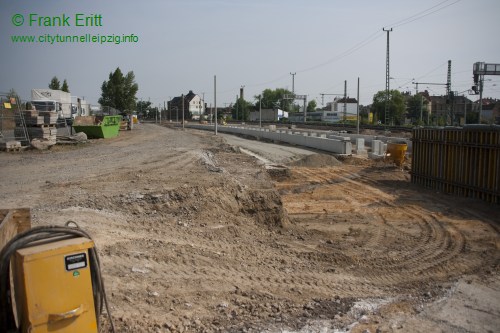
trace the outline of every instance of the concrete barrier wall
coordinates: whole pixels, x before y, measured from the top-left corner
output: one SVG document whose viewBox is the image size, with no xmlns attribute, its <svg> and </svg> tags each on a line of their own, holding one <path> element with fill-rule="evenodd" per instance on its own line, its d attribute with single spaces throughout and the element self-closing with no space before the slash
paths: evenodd
<svg viewBox="0 0 500 333">
<path fill-rule="evenodd" d="M 312 148 L 338 154 L 352 155 L 352 143 L 344 138 L 340 137 L 336 139 L 314 136 L 310 136 L 309 132 L 298 132 L 284 131 L 276 131 L 276 132 L 258 128 L 227 126 L 218 126 L 218 131 L 222 133 L 227 133 L 252 136 L 258 138 L 262 138 L 270 140 L 283 142 L 296 145 Z M 186 127 L 205 130 L 214 131 L 214 125 L 207 125 L 187 124 Z"/>
<path fill-rule="evenodd" d="M 344 135 L 349 138 L 350 138 L 351 142 L 356 143 L 357 138 L 363 138 L 365 141 L 365 145 L 370 146 L 372 145 L 372 141 L 375 140 L 384 141 L 382 142 L 386 143 L 389 141 L 396 142 L 405 142 L 407 145 L 409 154 L 412 150 L 412 143 L 411 139 L 405 138 L 393 137 L 381 136 L 354 134 L 349 133 L 351 134 Z"/>
</svg>

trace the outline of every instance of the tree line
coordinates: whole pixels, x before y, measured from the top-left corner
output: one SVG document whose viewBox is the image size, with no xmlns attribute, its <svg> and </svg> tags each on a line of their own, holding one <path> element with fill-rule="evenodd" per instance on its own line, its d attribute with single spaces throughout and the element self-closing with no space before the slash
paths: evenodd
<svg viewBox="0 0 500 333">
<path fill-rule="evenodd" d="M 388 94 L 384 89 L 376 93 L 369 108 L 365 107 L 360 108 L 363 122 L 368 122 L 368 112 L 372 112 L 373 118 L 370 122 L 391 125 L 402 125 L 407 117 L 411 119 L 418 124 L 423 124 L 429 117 L 427 105 L 428 101 L 420 95 L 412 95 L 404 94 L 397 90 L 390 90 Z M 101 84 L 101 95 L 98 101 L 102 106 L 115 108 L 121 112 L 129 114 L 133 111 L 138 111 L 143 116 L 150 114 L 155 114 L 162 111 L 157 107 L 153 107 L 149 101 L 137 101 L 136 95 L 139 88 L 136 82 L 134 72 L 130 71 L 124 75 L 118 66 L 114 71 L 109 73 L 108 79 Z M 254 96 L 251 102 L 238 96 L 230 108 L 232 118 L 245 121 L 249 119 L 250 112 L 262 109 L 271 109 L 278 108 L 291 112 L 303 112 L 303 106 L 296 103 L 292 100 L 286 98 L 286 95 L 293 95 L 290 90 L 281 88 L 263 90 L 260 94 Z M 55 75 L 49 83 L 49 89 L 58 89 L 69 92 L 69 86 L 65 78 L 62 84 Z M 312 112 L 318 110 L 316 100 L 310 100 L 307 105 L 307 112 Z M 184 118 L 190 119 L 191 114 L 187 113 Z"/>
</svg>

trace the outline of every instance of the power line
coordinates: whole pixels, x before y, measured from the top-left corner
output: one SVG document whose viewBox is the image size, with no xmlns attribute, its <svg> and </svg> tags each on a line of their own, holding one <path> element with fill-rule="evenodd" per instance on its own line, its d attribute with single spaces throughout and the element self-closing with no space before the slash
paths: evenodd
<svg viewBox="0 0 500 333">
<path fill-rule="evenodd" d="M 429 11 L 442 5 L 450 1 L 451 0 L 445 0 L 425 10 L 411 16 L 405 19 L 401 20 L 389 25 L 389 26 L 396 27 L 402 26 L 413 22 L 435 13 L 455 4 L 461 1 L 462 0 L 457 0 L 451 3 L 441 7 L 433 11 L 429 12 Z"/>
<path fill-rule="evenodd" d="M 297 73 L 302 73 L 314 70 L 340 60 L 350 55 L 374 41 L 383 36 L 379 29 L 366 38 L 352 46 L 352 47 L 321 63 L 301 70 L 298 70 Z M 389 25 L 393 28 L 408 24 L 440 11 L 461 1 L 462 0 L 455 0 L 454 2 L 448 3 L 450 0 L 445 0 L 435 5 L 399 21 Z M 282 80 L 290 74 L 284 74 L 272 80 L 260 83 L 246 85 L 249 87 L 257 87 L 273 83 Z M 225 90 L 218 93 L 223 94 L 234 91 L 236 88 Z M 411 82 L 411 80 L 406 83 L 405 84 Z"/>
<path fill-rule="evenodd" d="M 314 66 L 300 70 L 297 72 L 301 73 L 309 71 L 325 66 L 329 64 L 337 61 L 351 54 L 372 42 L 377 39 L 384 35 L 379 32 L 381 31 L 377 31 L 366 38 L 362 41 L 356 44 L 350 48 L 343 52 L 335 56 L 324 62 Z"/>
</svg>

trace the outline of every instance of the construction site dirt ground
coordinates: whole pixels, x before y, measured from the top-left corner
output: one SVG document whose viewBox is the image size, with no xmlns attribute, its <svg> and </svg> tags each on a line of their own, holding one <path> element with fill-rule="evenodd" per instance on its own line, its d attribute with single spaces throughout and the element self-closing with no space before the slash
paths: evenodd
<svg viewBox="0 0 500 333">
<path fill-rule="evenodd" d="M 107 295 L 117 332 L 496 332 L 500 329 L 500 207 L 475 200 L 450 196 L 411 184 L 409 171 L 386 163 L 352 157 L 338 158 L 289 146 L 282 146 L 195 130 L 140 124 L 132 131 L 120 132 L 120 137 L 75 145 L 57 145 L 46 151 L 29 150 L 11 153 L 0 153 L 0 208 L 31 207 L 33 225 L 61 225 L 70 220 L 92 235 L 100 255 Z M 101 325 L 108 328 L 104 315 Z"/>
</svg>

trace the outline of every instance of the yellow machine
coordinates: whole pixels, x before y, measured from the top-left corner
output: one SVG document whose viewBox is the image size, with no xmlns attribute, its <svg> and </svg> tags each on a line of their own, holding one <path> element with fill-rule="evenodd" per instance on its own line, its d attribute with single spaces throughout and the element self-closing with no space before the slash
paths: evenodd
<svg viewBox="0 0 500 333">
<path fill-rule="evenodd" d="M 13 259 L 13 266 L 14 286 L 19 325 L 21 332 L 44 333 L 49 332 L 94 333 L 98 332 L 95 313 L 88 250 L 94 246 L 93 241 L 83 237 L 77 237 L 33 246 L 17 250 Z"/>
<path fill-rule="evenodd" d="M 407 144 L 404 142 L 400 143 L 396 143 L 388 142 L 387 145 L 387 151 L 386 158 L 388 158 L 392 160 L 397 166 L 401 166 L 404 162 L 407 149 Z"/>
<path fill-rule="evenodd" d="M 18 333 L 99 333 L 101 311 L 106 308 L 109 328 L 114 332 L 114 327 L 110 313 L 100 269 L 100 264 L 95 245 L 90 236 L 71 221 L 64 226 L 40 226 L 32 228 L 27 227 L 15 234 L 15 226 L 0 222 L 0 332 Z M 68 227 L 72 223 L 77 227 Z"/>
</svg>

